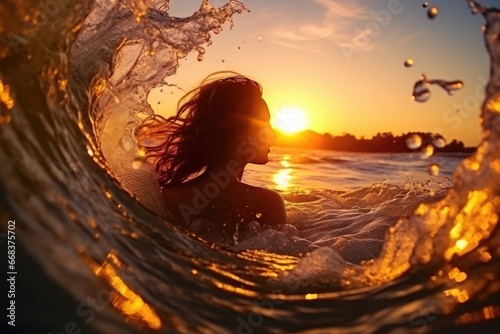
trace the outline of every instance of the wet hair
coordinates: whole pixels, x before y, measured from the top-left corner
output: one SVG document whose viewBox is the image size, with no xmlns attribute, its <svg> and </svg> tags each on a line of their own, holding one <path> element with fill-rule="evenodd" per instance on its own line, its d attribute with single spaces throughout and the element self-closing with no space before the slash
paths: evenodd
<svg viewBox="0 0 500 334">
<path fill-rule="evenodd" d="M 157 115 L 148 117 L 136 130 L 136 137 L 139 145 L 145 148 L 147 157 L 154 165 L 161 188 L 178 185 L 201 173 L 208 167 L 226 154 L 234 138 L 246 129 L 252 104 L 258 99 L 262 97 L 262 88 L 260 84 L 253 80 L 233 72 L 218 72 L 209 76 L 197 87 L 185 95 L 179 102 L 176 115 L 168 118 Z M 224 77 L 219 76 L 226 73 Z"/>
</svg>

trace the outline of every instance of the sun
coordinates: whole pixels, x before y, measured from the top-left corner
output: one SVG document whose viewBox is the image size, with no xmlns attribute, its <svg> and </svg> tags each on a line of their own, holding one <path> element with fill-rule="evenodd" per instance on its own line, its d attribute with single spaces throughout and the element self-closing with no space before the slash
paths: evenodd
<svg viewBox="0 0 500 334">
<path fill-rule="evenodd" d="M 308 122 L 306 114 L 303 110 L 297 107 L 287 106 L 277 110 L 272 120 L 272 124 L 274 128 L 284 133 L 288 134 L 292 134 L 306 129 L 308 125 Z"/>
</svg>

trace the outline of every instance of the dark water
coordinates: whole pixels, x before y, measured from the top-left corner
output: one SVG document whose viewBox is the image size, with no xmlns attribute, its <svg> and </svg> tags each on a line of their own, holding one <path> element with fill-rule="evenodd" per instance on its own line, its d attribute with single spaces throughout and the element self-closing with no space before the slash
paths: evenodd
<svg viewBox="0 0 500 334">
<path fill-rule="evenodd" d="M 132 131 L 139 121 L 138 115 L 151 113 L 145 101 L 147 92 L 176 70 L 177 61 L 193 50 L 201 55 L 209 33 L 218 31 L 222 23 L 245 7 L 235 0 L 216 10 L 206 4 L 192 16 L 181 20 L 167 16 L 167 1 L 96 1 L 22 2 L 7 0 L 0 3 L 0 66 L 0 132 L 2 249 L 7 253 L 8 221 L 15 221 L 16 255 L 14 267 L 3 272 L 16 270 L 16 297 L 16 328 L 21 332 L 68 332 L 127 333 L 141 332 L 186 333 L 262 333 L 266 332 L 355 333 L 383 332 L 398 333 L 493 331 L 500 316 L 500 246 L 500 237 L 497 224 L 500 204 L 500 60 L 500 19 L 498 10 L 473 7 L 486 18 L 485 43 L 491 58 L 491 74 L 482 111 L 484 138 L 476 153 L 457 168 L 451 185 L 430 192 L 429 188 L 382 183 L 345 192 L 334 189 L 304 189 L 284 193 L 291 222 L 297 230 L 255 237 L 251 243 L 243 241 L 229 250 L 216 247 L 158 217 L 164 211 L 155 191 L 156 182 L 133 143 Z M 310 254 L 291 254 L 295 247 L 306 245 Z M 13 298 L 7 296 L 4 311 Z"/>
</svg>

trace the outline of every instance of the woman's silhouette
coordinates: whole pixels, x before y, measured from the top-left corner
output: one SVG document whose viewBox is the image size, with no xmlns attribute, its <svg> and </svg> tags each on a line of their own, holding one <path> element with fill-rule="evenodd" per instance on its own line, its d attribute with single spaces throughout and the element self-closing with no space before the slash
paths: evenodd
<svg viewBox="0 0 500 334">
<path fill-rule="evenodd" d="M 139 128 L 137 133 L 140 144 L 146 147 L 149 157 L 153 161 L 167 209 L 181 222 L 192 227 L 201 221 L 206 222 L 231 239 L 236 231 L 243 232 L 253 220 L 262 225 L 284 224 L 286 216 L 284 202 L 281 196 L 274 191 L 245 184 L 240 181 L 247 163 L 266 164 L 268 160 L 269 147 L 274 136 L 270 121 L 269 109 L 262 97 L 262 88 L 257 82 L 232 72 L 231 75 L 221 78 L 215 78 L 215 74 L 211 75 L 196 88 L 184 96 L 179 103 L 178 111 L 176 115 L 167 119 L 157 116 L 147 118 Z"/>
</svg>

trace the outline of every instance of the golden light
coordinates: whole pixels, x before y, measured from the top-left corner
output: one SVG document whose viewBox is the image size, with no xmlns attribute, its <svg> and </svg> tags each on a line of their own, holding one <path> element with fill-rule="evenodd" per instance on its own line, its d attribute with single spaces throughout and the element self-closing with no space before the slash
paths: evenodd
<svg viewBox="0 0 500 334">
<path fill-rule="evenodd" d="M 125 283 L 115 270 L 114 265 L 118 268 L 121 266 L 121 263 L 114 253 L 109 253 L 105 262 L 100 265 L 89 258 L 85 260 L 96 275 L 104 279 L 109 285 L 109 290 L 100 290 L 108 292 L 109 302 L 126 317 L 130 321 L 141 327 L 144 325 L 154 330 L 159 330 L 162 326 L 162 321 L 149 304 L 145 301 Z M 110 264 L 113 262 L 114 266 Z"/>
<path fill-rule="evenodd" d="M 308 121 L 306 113 L 301 109 L 297 107 L 288 106 L 277 110 L 272 118 L 272 124 L 274 128 L 282 132 L 289 134 L 304 130 L 308 127 Z"/>
<path fill-rule="evenodd" d="M 291 169 L 286 168 L 288 169 L 283 169 L 278 171 L 273 177 L 273 181 L 275 182 L 277 189 L 282 190 L 286 190 L 289 186 L 290 181 L 292 180 Z"/>
</svg>

